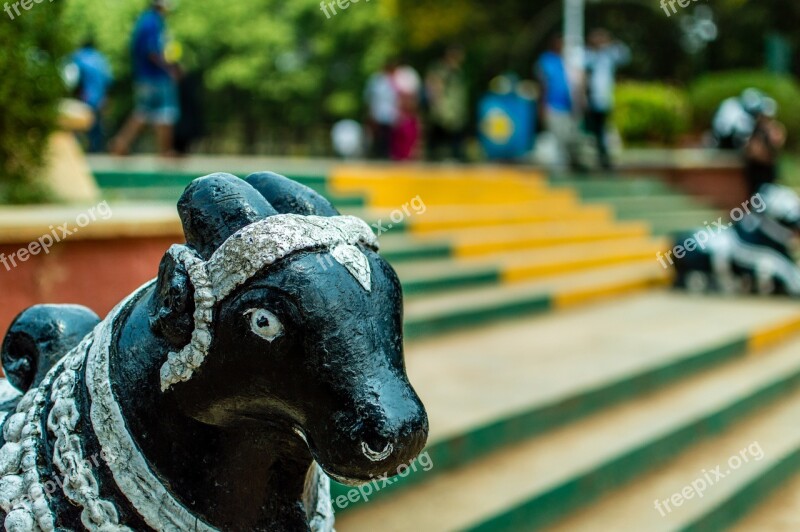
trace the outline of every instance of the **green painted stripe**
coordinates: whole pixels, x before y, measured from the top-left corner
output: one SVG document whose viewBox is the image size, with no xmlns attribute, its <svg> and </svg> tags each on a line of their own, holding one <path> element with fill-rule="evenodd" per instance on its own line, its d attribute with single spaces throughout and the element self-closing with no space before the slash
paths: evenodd
<svg viewBox="0 0 800 532">
<path fill-rule="evenodd" d="M 595 500 L 608 491 L 621 485 L 637 476 L 666 462 L 701 438 L 718 434 L 744 416 L 779 399 L 800 386 L 800 370 L 787 377 L 772 383 L 744 398 L 707 416 L 686 425 L 680 429 L 630 451 L 614 460 L 603 464 L 521 504 L 469 528 L 469 532 L 486 532 L 535 530 L 550 524 L 574 510 Z M 701 528 L 698 530 L 708 530 L 716 528 Z"/>
<path fill-rule="evenodd" d="M 174 172 L 95 172 L 95 178 L 98 184 L 110 198 L 117 198 L 129 200 L 177 201 L 185 188 L 191 181 L 199 176 L 194 173 L 178 171 Z M 311 188 L 329 199 L 339 209 L 354 208 L 363 208 L 367 201 L 361 196 L 353 195 L 341 196 L 331 193 L 327 187 L 327 178 L 321 176 L 289 175 L 290 178 Z"/>
<path fill-rule="evenodd" d="M 499 283 L 501 280 L 501 271 L 493 269 L 480 270 L 462 273 L 455 272 L 444 277 L 436 277 L 402 282 L 403 290 L 405 296 L 424 294 L 436 293 L 450 290 L 454 290 Z"/>
<path fill-rule="evenodd" d="M 392 263 L 407 261 L 435 259 L 452 258 L 453 254 L 453 250 L 451 245 L 447 243 L 436 243 L 432 244 L 420 244 L 394 250 L 382 250 L 380 253 L 383 258 Z"/>
<path fill-rule="evenodd" d="M 681 532 L 703 532 L 711 530 L 724 530 L 737 522 L 784 483 L 800 471 L 800 447 L 793 450 L 769 470 L 744 486 L 736 493 L 688 526 L 684 528 Z"/>
<path fill-rule="evenodd" d="M 552 297 L 544 295 L 539 295 L 528 299 L 505 302 L 493 305 L 482 306 L 477 308 L 468 308 L 458 309 L 440 315 L 411 318 L 405 321 L 405 339 L 417 339 L 477 325 L 482 325 L 549 311 L 553 308 Z"/>
<path fill-rule="evenodd" d="M 571 188 L 575 190 L 580 197 L 587 200 L 639 195 L 646 196 L 676 192 L 663 182 L 657 181 L 625 181 L 623 177 L 620 180 L 615 182 L 596 182 L 592 180 L 586 181 L 564 181 L 554 180 L 550 182 L 550 185 L 557 188 Z"/>
<path fill-rule="evenodd" d="M 100 188 L 138 188 L 156 186 L 177 186 L 184 187 L 194 179 L 203 175 L 202 173 L 179 171 L 164 171 L 144 172 L 122 171 L 97 171 L 93 173 Z M 326 191 L 328 180 L 326 176 L 310 175 L 286 175 L 292 179 L 318 191 Z M 240 177 L 245 177 L 245 174 L 233 172 Z"/>
<path fill-rule="evenodd" d="M 433 444 L 427 450 L 435 466 L 428 472 L 417 471 L 375 493 L 373 498 L 386 496 L 399 488 L 416 484 L 475 461 L 493 452 L 595 413 L 601 410 L 664 387 L 672 383 L 723 363 L 743 356 L 747 353 L 748 338 L 736 339 L 693 353 L 644 372 L 588 390 L 550 404 L 538 406 L 528 411 L 494 421 L 484 426 L 474 428 L 465 433 Z M 346 495 L 351 488 L 332 482 L 332 492 L 335 496 Z M 524 515 L 528 514 L 528 504 L 534 505 L 537 512 L 548 512 L 539 507 L 538 498 L 518 508 Z M 510 511 L 509 517 L 500 516 L 496 519 L 516 519 L 516 508 Z M 360 505 L 362 502 L 349 504 L 343 511 L 348 511 Z M 571 488 L 563 488 L 562 496 L 569 495 Z M 557 498 L 548 500 L 551 506 Z"/>
</svg>

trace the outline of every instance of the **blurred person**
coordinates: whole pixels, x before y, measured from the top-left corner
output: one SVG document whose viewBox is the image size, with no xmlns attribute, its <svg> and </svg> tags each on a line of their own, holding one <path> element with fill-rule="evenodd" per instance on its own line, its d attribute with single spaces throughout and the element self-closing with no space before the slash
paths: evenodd
<svg viewBox="0 0 800 532">
<path fill-rule="evenodd" d="M 391 158 L 398 161 L 409 160 L 416 156 L 421 129 L 419 111 L 420 94 L 422 83 L 420 75 L 412 66 L 403 65 L 394 70 L 393 81 L 398 97 L 398 117 L 392 134 L 391 151 Z"/>
<path fill-rule="evenodd" d="M 110 66 L 107 59 L 96 47 L 93 39 L 89 38 L 83 45 L 70 56 L 69 61 L 77 67 L 78 81 L 76 89 L 77 97 L 91 108 L 94 118 L 93 125 L 87 134 L 88 138 L 88 151 L 93 154 L 103 151 L 105 142 L 101 116 L 102 110 L 106 102 L 108 89 L 113 79 Z"/>
<path fill-rule="evenodd" d="M 180 116 L 177 82 L 180 77 L 180 69 L 177 64 L 170 62 L 165 54 L 166 44 L 166 23 L 165 18 L 169 8 L 167 0 L 153 0 L 150 5 L 138 19 L 133 32 L 131 47 L 134 87 L 134 102 L 135 108 L 132 115 L 112 142 L 111 149 L 114 154 L 125 155 L 129 153 L 131 146 L 147 124 L 154 125 L 156 134 L 159 154 L 163 156 L 175 156 L 174 143 L 174 127 Z"/>
<path fill-rule="evenodd" d="M 775 119 L 778 107 L 775 99 L 764 97 L 756 112 L 756 122 L 753 132 L 744 148 L 745 172 L 750 194 L 754 194 L 760 190 L 763 185 L 776 183 L 778 175 L 777 169 L 780 153 L 786 141 L 787 133 L 785 126 Z"/>
<path fill-rule="evenodd" d="M 389 159 L 391 155 L 392 143 L 394 129 L 398 121 L 400 111 L 399 94 L 394 82 L 394 76 L 398 63 L 394 60 L 390 60 L 385 65 L 382 71 L 373 74 L 368 80 L 364 96 L 368 107 L 369 117 L 369 128 L 371 132 L 372 141 L 370 153 L 373 158 L 382 159 Z"/>
<path fill-rule="evenodd" d="M 721 103 L 712 120 L 712 131 L 717 148 L 725 150 L 742 150 L 755 129 L 757 115 L 762 101 L 765 95 L 756 89 L 748 88 L 740 96 L 728 98 Z"/>
<path fill-rule="evenodd" d="M 594 29 L 588 36 L 588 48 L 585 59 L 587 99 L 586 120 L 589 132 L 595 137 L 600 167 L 605 170 L 610 170 L 612 166 L 609 154 L 606 133 L 608 119 L 613 110 L 616 69 L 630 62 L 631 54 L 629 47 L 618 41 L 614 41 L 610 33 L 603 29 Z"/>
<path fill-rule="evenodd" d="M 183 155 L 188 154 L 196 142 L 206 134 L 203 99 L 203 74 L 202 70 L 194 69 L 181 76 L 178 85 L 178 97 L 180 112 L 179 118 L 174 128 L 174 148 L 177 153 Z"/>
<path fill-rule="evenodd" d="M 571 170 L 581 172 L 586 171 L 580 160 L 579 147 L 579 130 L 577 116 L 578 111 L 563 55 L 564 42 L 561 33 L 554 35 L 550 41 L 548 50 L 541 54 L 537 61 L 534 69 L 536 77 L 541 85 L 541 99 L 539 110 L 544 128 L 552 134 L 556 141 L 561 160 L 566 162 Z"/>
<path fill-rule="evenodd" d="M 443 57 L 430 68 L 426 75 L 425 82 L 426 98 L 430 114 L 430 128 L 428 142 L 429 159 L 436 159 L 441 146 L 447 147 L 450 157 L 458 161 L 466 160 L 463 148 L 464 139 L 469 118 L 468 90 L 463 71 L 465 56 L 464 49 L 455 45 L 447 49 Z"/>
</svg>

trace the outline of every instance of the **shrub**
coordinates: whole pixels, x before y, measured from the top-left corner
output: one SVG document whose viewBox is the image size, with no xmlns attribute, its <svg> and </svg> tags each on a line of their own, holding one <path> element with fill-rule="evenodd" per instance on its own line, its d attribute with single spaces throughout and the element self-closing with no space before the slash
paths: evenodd
<svg viewBox="0 0 800 532">
<path fill-rule="evenodd" d="M 46 196 L 46 186 L 37 177 L 43 165 L 46 142 L 56 123 L 58 102 L 65 92 L 58 70 L 58 63 L 68 48 L 59 20 L 60 2 L 38 4 L 11 20 L 4 15 L 0 35 L 0 105 L 0 202 L 22 203 L 43 200 Z"/>
<path fill-rule="evenodd" d="M 680 135 L 688 131 L 691 120 L 691 114 L 686 95 L 682 89 L 658 83 L 627 82 L 619 84 L 616 90 L 616 107 L 614 113 L 614 122 L 624 140 L 632 144 L 647 144 L 651 143 L 672 145 L 677 141 Z"/>
<path fill-rule="evenodd" d="M 722 101 L 730 97 L 739 95 L 747 88 L 755 88 L 764 92 L 776 100 L 779 105 L 778 117 L 788 128 L 790 132 L 800 130 L 800 85 L 790 76 L 769 73 L 762 71 L 728 71 L 707 74 L 694 82 L 691 86 L 689 92 L 690 100 L 694 109 L 694 126 L 699 131 L 709 129 L 714 114 Z"/>
</svg>

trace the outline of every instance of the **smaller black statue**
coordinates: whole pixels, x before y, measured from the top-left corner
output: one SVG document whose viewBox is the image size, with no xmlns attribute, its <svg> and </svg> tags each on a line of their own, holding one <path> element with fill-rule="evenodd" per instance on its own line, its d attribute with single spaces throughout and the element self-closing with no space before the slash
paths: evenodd
<svg viewBox="0 0 800 532">
<path fill-rule="evenodd" d="M 259 173 L 242 180 L 228 174 L 214 174 L 193 181 L 177 204 L 188 244 L 173 246 L 162 260 L 157 278 L 134 292 L 102 321 L 88 309 L 74 306 L 36 306 L 19 315 L 3 342 L 2 359 L 9 382 L 26 395 L 9 393 L 7 381 L 0 381 L 3 418 L 0 454 L 0 515 L 8 531 L 64 530 L 325 531 L 334 529 L 328 476 L 352 486 L 395 473 L 401 465 L 411 462 L 424 447 L 428 430 L 426 413 L 407 378 L 403 360 L 401 287 L 394 271 L 377 253 L 377 240 L 365 222 L 339 214 L 329 202 L 311 190 L 273 173 Z"/>
<path fill-rule="evenodd" d="M 704 292 L 743 293 L 800 297 L 800 270 L 793 256 L 800 230 L 800 197 L 790 188 L 768 184 L 762 186 L 757 194 L 730 212 L 733 222 L 727 223 L 721 218 L 694 233 L 680 236 L 673 251 L 665 257 L 659 257 L 665 266 L 665 258 L 674 263 L 676 272 L 675 287 L 698 293 Z"/>
</svg>

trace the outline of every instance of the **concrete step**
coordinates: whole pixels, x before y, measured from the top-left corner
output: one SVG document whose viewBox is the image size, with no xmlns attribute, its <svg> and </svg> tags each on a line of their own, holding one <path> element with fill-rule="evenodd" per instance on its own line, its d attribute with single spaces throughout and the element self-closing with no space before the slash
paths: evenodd
<svg viewBox="0 0 800 532">
<path fill-rule="evenodd" d="M 800 529 L 800 473 L 795 473 L 783 483 L 778 482 L 774 491 L 761 501 L 748 513 L 743 516 L 740 521 L 730 528 L 730 532 L 795 532 Z M 799 418 L 795 415 L 794 420 L 789 421 L 791 430 L 797 425 L 796 420 Z M 791 473 L 791 469 L 787 468 L 787 473 Z"/>
<path fill-rule="evenodd" d="M 533 314 L 551 311 L 570 306 L 614 297 L 624 294 L 648 289 L 669 282 L 668 273 L 655 262 L 649 260 L 628 265 L 599 268 L 588 271 L 557 276 L 545 280 L 480 287 L 432 295 L 421 294 L 407 298 L 405 308 L 405 329 L 406 339 L 414 339 Z"/>
<path fill-rule="evenodd" d="M 656 178 L 637 178 L 616 177 L 610 178 L 562 179 L 551 179 L 550 184 L 555 188 L 571 188 L 577 191 L 583 199 L 591 199 L 610 198 L 624 196 L 635 196 L 642 197 L 676 192 L 671 187 L 661 180 Z"/>
<path fill-rule="evenodd" d="M 636 237 L 584 243 L 556 245 L 529 250 L 487 254 L 482 256 L 453 259 L 435 259 L 396 264 L 395 268 L 402 282 L 407 295 L 427 294 L 465 287 L 492 284 L 501 280 L 505 282 L 518 282 L 544 278 L 550 276 L 585 271 L 600 267 L 628 264 L 651 259 L 656 263 L 656 253 L 668 248 L 667 241 L 640 237 Z"/>
<path fill-rule="evenodd" d="M 534 249 L 561 244 L 606 241 L 625 238 L 646 237 L 649 233 L 649 227 L 645 224 L 637 222 L 600 222 L 593 224 L 569 221 L 446 230 L 420 234 L 410 234 L 406 232 L 388 232 L 381 239 L 381 254 L 391 262 L 396 263 L 403 261 L 455 257 L 470 257 L 502 252 Z"/>
<path fill-rule="evenodd" d="M 665 235 L 689 231 L 693 231 L 704 226 L 705 223 L 711 224 L 724 214 L 714 209 L 697 209 L 695 210 L 669 212 L 652 212 L 646 216 L 622 213 L 617 218 L 621 220 L 633 220 L 646 221 L 651 227 L 654 234 L 659 235 Z"/>
<path fill-rule="evenodd" d="M 588 205 L 600 203 L 612 206 L 617 215 L 623 215 L 628 217 L 639 216 L 646 219 L 648 215 L 653 213 L 708 209 L 705 205 L 689 196 L 676 194 L 666 194 L 654 196 L 634 196 L 612 197 L 587 200 Z"/>
<path fill-rule="evenodd" d="M 383 232 L 394 231 L 405 231 L 420 235 L 436 231 L 454 230 L 471 228 L 526 225 L 538 223 L 551 223 L 567 221 L 590 224 L 613 221 L 612 208 L 602 205 L 580 206 L 546 202 L 524 202 L 517 205 L 506 205 L 502 207 L 488 206 L 462 206 L 441 208 L 434 206 L 421 209 L 416 212 L 407 205 L 408 213 L 404 212 L 401 205 L 394 209 L 347 209 L 347 213 L 369 221 L 377 229 Z"/>
<path fill-rule="evenodd" d="M 800 342 L 794 341 L 766 357 L 753 359 L 753 374 L 765 374 L 776 368 L 781 368 L 776 378 L 783 380 L 786 393 L 767 407 L 741 416 L 722 432 L 695 445 L 682 452 L 671 452 L 664 463 L 649 473 L 600 498 L 597 502 L 558 523 L 550 529 L 554 532 L 574 532 L 602 530 L 639 531 L 706 530 L 724 530 L 774 490 L 776 496 L 735 528 L 744 531 L 770 531 L 781 530 L 774 525 L 788 516 L 786 503 L 797 511 L 797 493 L 777 486 L 800 470 L 800 394 L 796 386 L 797 364 L 800 359 Z M 733 386 L 747 379 L 741 375 L 729 375 Z M 798 530 L 799 514 L 795 511 L 793 520 L 796 526 L 783 530 Z"/>
<path fill-rule="evenodd" d="M 757 300 L 695 299 L 668 293 L 654 293 L 601 305 L 465 332 L 455 337 L 442 337 L 411 344 L 406 354 L 409 373 L 428 410 L 431 428 L 428 451 L 436 466 L 433 471 L 408 476 L 399 486 L 428 481 L 412 489 L 402 490 L 379 506 L 377 500 L 341 523 L 353 524 L 353 531 L 386 519 L 388 523 L 402 522 L 403 516 L 427 514 L 428 505 L 439 499 L 427 486 L 443 476 L 450 490 L 471 476 L 460 474 L 498 451 L 504 453 L 515 444 L 528 445 L 535 434 L 549 439 L 549 431 L 567 429 L 594 413 L 602 413 L 632 399 L 722 363 L 739 360 L 749 350 L 771 345 L 800 330 L 800 314 L 795 305 Z M 526 490 L 505 487 L 499 492 L 523 498 Z M 429 530 L 459 528 L 450 525 Z M 337 487 L 337 496 L 347 491 Z"/>
<path fill-rule="evenodd" d="M 329 183 L 332 191 L 343 194 L 361 194 L 366 197 L 370 206 L 394 208 L 411 199 L 420 196 L 428 205 L 455 204 L 501 205 L 508 202 L 534 200 L 549 196 L 550 190 L 538 172 L 499 167 L 484 167 L 439 168 L 428 166 L 410 166 L 400 167 L 383 167 L 379 173 L 373 168 L 359 168 L 352 166 L 343 166 L 332 171 Z"/>
<path fill-rule="evenodd" d="M 668 464 L 671 458 L 700 438 L 712 436 L 733 425 L 743 417 L 775 402 L 778 398 L 787 397 L 795 420 L 800 408 L 800 393 L 794 392 L 800 384 L 800 339 L 763 357 L 747 357 L 733 360 L 706 373 L 694 375 L 672 386 L 642 395 L 636 401 L 619 404 L 563 427 L 486 456 L 465 467 L 433 476 L 427 482 L 383 500 L 377 500 L 350 514 L 343 514 L 336 527 L 343 532 L 365 530 L 379 522 L 388 530 L 459 530 L 512 531 L 537 529 L 565 516 L 610 490 L 662 464 Z M 595 515 L 581 520 L 585 528 L 567 522 L 559 530 L 658 530 L 661 518 L 653 509 L 653 500 L 659 496 L 666 499 L 675 489 L 647 489 L 641 487 L 612 500 L 632 508 L 630 513 L 606 505 L 608 520 L 604 521 Z M 677 489 L 690 482 L 703 467 L 712 467 L 761 436 L 771 444 L 786 440 L 800 447 L 800 430 L 795 427 L 790 438 L 778 428 L 792 417 L 781 412 L 769 435 L 746 430 L 731 438 L 730 454 L 711 454 L 715 461 L 697 460 L 698 469 L 674 468 L 680 472 L 691 472 L 677 482 Z M 634 522 L 631 514 L 634 510 L 642 519 Z M 675 481 L 674 474 L 664 473 L 665 477 Z M 635 494 L 638 505 L 631 502 Z"/>
<path fill-rule="evenodd" d="M 554 222 L 436 231 L 414 236 L 417 241 L 438 240 L 450 240 L 453 254 L 458 257 L 476 256 L 499 252 L 537 248 L 560 244 L 601 241 L 630 237 L 644 237 L 649 235 L 649 227 L 643 222 L 599 222 L 591 224 L 566 220 Z"/>
</svg>

